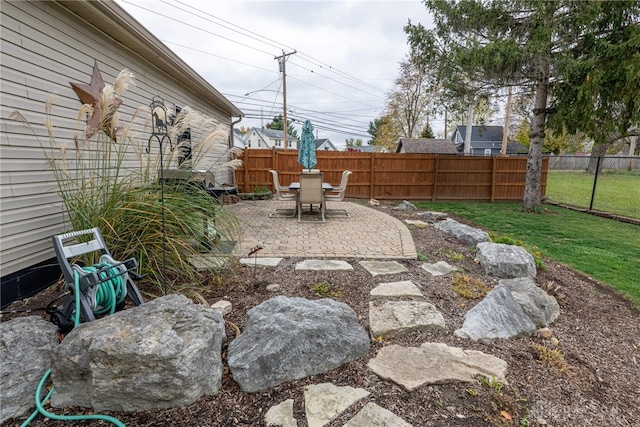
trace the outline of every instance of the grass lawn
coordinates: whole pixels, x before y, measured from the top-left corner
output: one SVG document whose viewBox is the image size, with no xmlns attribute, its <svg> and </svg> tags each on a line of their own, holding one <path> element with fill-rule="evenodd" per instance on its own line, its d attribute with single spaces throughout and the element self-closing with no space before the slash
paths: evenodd
<svg viewBox="0 0 640 427">
<path fill-rule="evenodd" d="M 640 305 L 640 227 L 633 225 L 545 204 L 545 214 L 521 213 L 521 205 L 512 203 L 466 203 L 438 202 L 436 203 L 416 203 L 419 208 L 445 212 L 468 219 L 487 231 L 520 240 L 527 246 L 537 246 L 544 256 L 555 260 L 569 266 L 611 286 Z"/>
<path fill-rule="evenodd" d="M 640 171 L 613 171 L 604 173 L 598 176 L 593 206 L 594 210 L 607 212 L 634 218 L 640 218 Z M 549 171 L 547 178 L 546 196 L 557 202 L 585 208 L 589 208 L 593 188 L 594 176 L 582 171 Z"/>
</svg>

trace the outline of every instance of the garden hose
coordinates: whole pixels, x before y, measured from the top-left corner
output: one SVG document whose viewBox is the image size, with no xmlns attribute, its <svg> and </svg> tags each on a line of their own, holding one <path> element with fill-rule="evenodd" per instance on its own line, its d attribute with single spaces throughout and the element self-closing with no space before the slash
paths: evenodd
<svg viewBox="0 0 640 427">
<path fill-rule="evenodd" d="M 106 262 L 101 258 L 102 263 L 87 267 L 81 268 L 88 273 L 94 272 L 102 269 L 99 275 L 101 281 L 90 295 L 90 306 L 95 314 L 114 313 L 118 304 L 121 304 L 126 296 L 126 279 L 118 267 Z M 68 421 L 81 420 L 101 420 L 109 422 L 118 427 L 127 427 L 115 417 L 97 414 L 93 415 L 56 415 L 46 410 L 42 404 L 50 398 L 54 391 L 53 386 L 44 398 L 40 399 L 43 388 L 51 373 L 51 368 L 44 375 L 39 383 L 35 393 L 35 399 L 36 409 L 20 427 L 27 427 L 35 417 L 39 414 L 54 420 Z M 74 324 L 77 328 L 80 323 L 80 298 L 81 294 L 79 285 L 80 273 L 74 269 L 74 291 L 75 301 Z"/>
</svg>

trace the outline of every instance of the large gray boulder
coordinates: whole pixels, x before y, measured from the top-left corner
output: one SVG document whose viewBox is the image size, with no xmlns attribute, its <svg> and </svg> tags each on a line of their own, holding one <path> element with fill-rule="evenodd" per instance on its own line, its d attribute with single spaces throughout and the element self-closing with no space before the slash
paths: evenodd
<svg viewBox="0 0 640 427">
<path fill-rule="evenodd" d="M 530 277 L 534 278 L 537 272 L 533 256 L 523 248 L 519 246 L 503 244 L 498 244 L 490 242 L 477 243 L 477 258 L 487 274 L 502 278 Z"/>
<path fill-rule="evenodd" d="M 485 232 L 479 229 L 458 222 L 449 218 L 445 220 L 435 223 L 434 227 L 449 234 L 457 240 L 470 246 L 474 246 L 482 242 L 488 242 L 490 239 L 489 235 Z"/>
<path fill-rule="evenodd" d="M 35 405 L 35 394 L 38 384 L 46 372 L 51 366 L 51 356 L 59 342 L 56 326 L 39 316 L 27 316 L 0 323 L 0 423 L 12 418 L 18 417 L 30 412 Z"/>
<path fill-rule="evenodd" d="M 499 285 L 504 285 L 510 290 L 514 299 L 523 309 L 523 310 L 538 328 L 548 327 L 560 315 L 560 308 L 556 299 L 537 286 L 531 278 L 514 278 L 512 279 L 503 279 L 499 281 Z"/>
<path fill-rule="evenodd" d="M 501 338 L 509 338 L 532 335 L 537 329 L 535 325 L 515 300 L 506 286 L 497 286 L 481 301 L 465 314 L 463 326 L 453 333 L 457 336 L 474 340 Z"/>
<path fill-rule="evenodd" d="M 222 372 L 221 350 L 225 335 L 224 322 L 219 312 L 204 305 L 197 305 L 183 295 L 169 295 L 77 327 L 68 335 L 55 351 L 52 369 L 52 380 L 56 390 L 52 397 L 52 406 L 57 407 L 74 406 L 91 407 L 96 411 L 120 411 L 133 412 L 190 405 L 202 396 L 215 394 L 220 389 Z"/>
<path fill-rule="evenodd" d="M 348 305 L 330 299 L 312 300 L 279 296 L 250 309 L 247 313 L 245 328 L 242 334 L 230 343 L 228 350 L 228 364 L 235 380 L 243 391 L 250 392 L 261 391 L 285 382 L 329 371 L 343 364 L 357 359 L 369 353 L 369 336 L 359 323 L 356 314 Z"/>
</svg>

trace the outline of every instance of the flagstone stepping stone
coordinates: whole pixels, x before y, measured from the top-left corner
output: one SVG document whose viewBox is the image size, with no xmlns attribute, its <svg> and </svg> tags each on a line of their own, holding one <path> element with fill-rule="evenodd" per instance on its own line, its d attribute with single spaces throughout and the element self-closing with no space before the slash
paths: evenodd
<svg viewBox="0 0 640 427">
<path fill-rule="evenodd" d="M 296 264 L 295 269 L 297 271 L 352 271 L 353 267 L 348 262 L 340 260 L 327 260 L 311 259 L 307 259 Z"/>
<path fill-rule="evenodd" d="M 297 427 L 298 423 L 294 417 L 293 411 L 294 399 L 289 399 L 270 408 L 265 415 L 264 420 L 267 427 L 275 426 L 282 427 Z"/>
<path fill-rule="evenodd" d="M 369 402 L 364 406 L 362 410 L 344 425 L 344 427 L 411 427 L 411 425 L 390 411 L 372 402 Z"/>
<path fill-rule="evenodd" d="M 396 261 L 360 261 L 360 265 L 361 265 L 374 277 L 379 275 L 404 273 L 408 271 L 403 265 Z"/>
<path fill-rule="evenodd" d="M 305 387 L 304 392 L 306 419 L 309 427 L 322 427 L 341 415 L 345 410 L 358 401 L 370 394 L 367 390 L 348 386 L 336 386 L 330 383 L 322 383 Z"/>
<path fill-rule="evenodd" d="M 455 271 L 460 270 L 456 267 L 452 266 L 445 261 L 439 261 L 434 264 L 425 263 L 420 267 L 434 276 L 440 276 L 448 274 Z"/>
<path fill-rule="evenodd" d="M 370 291 L 370 298 L 382 298 L 405 297 L 423 297 L 423 294 L 413 282 L 407 280 L 404 281 L 381 283 L 377 287 Z"/>
<path fill-rule="evenodd" d="M 504 382 L 507 371 L 507 363 L 500 358 L 475 350 L 464 350 L 458 347 L 450 347 L 443 343 L 433 343 L 427 342 L 418 347 L 404 347 L 394 344 L 381 348 L 376 357 L 370 360 L 367 366 L 375 373 L 383 379 L 392 381 L 410 391 L 427 384 L 442 384 L 454 382 L 472 382 L 477 374 Z"/>
<path fill-rule="evenodd" d="M 412 225 L 419 228 L 424 228 L 429 226 L 429 224 L 428 224 L 423 221 L 419 220 L 415 220 L 405 219 L 405 221 L 408 225 Z"/>
<path fill-rule="evenodd" d="M 268 257 L 264 258 L 259 258 L 240 258 L 239 261 L 241 265 L 249 267 L 266 267 L 273 268 L 277 267 L 280 262 L 283 258 L 272 258 Z"/>
<path fill-rule="evenodd" d="M 369 303 L 369 321 L 371 334 L 374 339 L 381 336 L 395 335 L 415 331 L 437 328 L 445 328 L 445 323 L 443 315 L 434 305 L 424 301 L 387 301 L 381 304 L 373 301 Z"/>
</svg>

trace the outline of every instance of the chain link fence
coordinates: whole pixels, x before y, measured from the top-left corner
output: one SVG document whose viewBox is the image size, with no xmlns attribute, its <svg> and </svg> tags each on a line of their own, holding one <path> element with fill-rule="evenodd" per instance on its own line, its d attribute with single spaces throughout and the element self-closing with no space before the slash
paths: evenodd
<svg viewBox="0 0 640 427">
<path fill-rule="evenodd" d="M 547 179 L 546 195 L 552 202 L 576 207 L 596 212 L 600 212 L 629 218 L 640 219 L 640 156 L 608 156 L 600 157 L 580 156 L 558 156 L 549 158 L 549 171 Z"/>
</svg>

